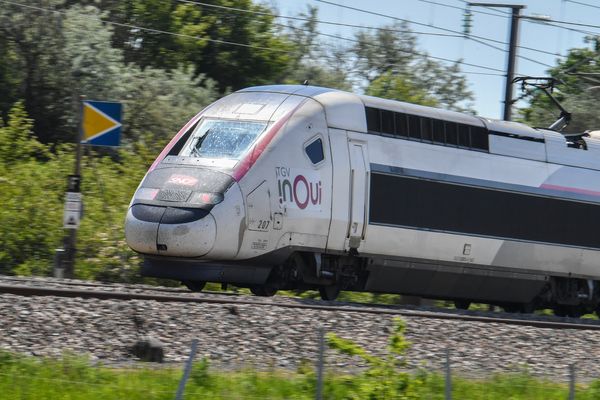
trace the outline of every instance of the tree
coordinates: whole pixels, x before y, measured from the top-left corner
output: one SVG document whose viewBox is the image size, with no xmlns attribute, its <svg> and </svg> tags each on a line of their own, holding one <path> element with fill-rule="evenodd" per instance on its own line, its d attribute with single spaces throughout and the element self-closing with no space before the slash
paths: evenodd
<svg viewBox="0 0 600 400">
<path fill-rule="evenodd" d="M 600 46 L 596 40 L 588 39 L 592 46 L 588 48 L 578 48 L 570 50 L 566 58 L 559 62 L 557 66 L 548 71 L 550 76 L 562 82 L 555 91 L 554 95 L 561 103 L 566 110 L 572 113 L 572 120 L 565 132 L 581 132 L 591 129 L 600 129 L 600 116 L 597 112 L 597 105 L 600 100 L 600 54 Z M 559 110 L 548 98 L 544 93 L 537 91 L 532 93 L 529 105 L 521 110 L 524 121 L 533 126 L 541 126 L 546 127 L 552 124 L 559 116 Z"/>
<path fill-rule="evenodd" d="M 64 99 L 69 97 L 69 85 L 65 74 L 64 59 L 61 55 L 62 42 L 61 31 L 62 16 L 58 13 L 41 11 L 34 8 L 23 8 L 16 5 L 6 4 L 0 7 L 0 37 L 4 37 L 11 55 L 15 56 L 13 70 L 5 79 L 12 79 L 13 84 L 18 88 L 18 93 L 13 93 L 13 97 L 3 106 L 8 107 L 12 102 L 22 99 L 29 114 L 34 119 L 34 130 L 36 134 L 44 143 L 59 132 L 63 132 Z M 46 0 L 41 3 L 44 8 L 61 7 L 63 2 L 59 0 Z M 9 109 L 5 108 L 2 112 L 5 116 Z M 20 72 L 14 72 L 15 67 Z"/>
<path fill-rule="evenodd" d="M 440 103 L 435 98 L 424 90 L 418 87 L 405 77 L 391 72 L 385 72 L 369 84 L 366 90 L 366 94 L 373 96 L 390 99 L 408 102 L 416 104 L 431 106 L 436 106 Z"/>
<path fill-rule="evenodd" d="M 11 7 L 0 9 L 0 33 L 0 53 L 7 56 L 0 61 L 0 87 L 8 87 L 6 98 L 0 99 L 0 107 L 5 119 L 10 105 L 20 98 L 24 99 L 25 108 L 34 121 L 33 131 L 42 142 L 74 142 L 76 138 L 80 105 L 79 94 L 91 99 L 125 101 L 126 120 L 124 124 L 125 138 L 132 139 L 151 130 L 154 138 L 166 138 L 172 136 L 186 121 L 214 99 L 216 95 L 213 81 L 196 73 L 193 68 L 175 68 L 169 71 L 163 71 L 150 67 L 143 68 L 135 64 L 126 65 L 123 49 L 112 47 L 113 27 L 103 22 L 107 15 L 92 5 L 65 5 L 59 0 L 48 2 L 45 7 L 56 7 L 58 12 L 49 12 Z"/>
<path fill-rule="evenodd" d="M 428 57 L 427 53 L 418 49 L 416 39 L 410 30 L 407 23 L 402 22 L 383 27 L 374 34 L 364 30 L 356 34 L 356 43 L 352 49 L 356 60 L 355 73 L 361 85 L 364 81 L 366 93 L 393 99 L 415 102 L 427 105 L 436 105 L 453 110 L 462 111 L 469 110 L 473 95 L 468 89 L 465 77 L 461 75 L 459 65 L 446 66 Z"/>
<path fill-rule="evenodd" d="M 348 49 L 343 47 L 331 47 L 318 39 L 317 22 L 317 7 L 308 6 L 307 11 L 298 15 L 306 20 L 296 26 L 293 22 L 289 22 L 287 36 L 289 41 L 293 44 L 294 54 L 283 83 L 292 84 L 299 84 L 307 81 L 312 85 L 328 87 L 343 90 L 351 90 L 352 86 L 348 79 L 347 66 Z"/>
</svg>

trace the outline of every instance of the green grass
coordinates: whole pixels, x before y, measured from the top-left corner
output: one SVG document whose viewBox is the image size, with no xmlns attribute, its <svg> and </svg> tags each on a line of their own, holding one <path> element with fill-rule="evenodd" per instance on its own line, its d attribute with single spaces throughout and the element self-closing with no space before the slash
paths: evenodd
<svg viewBox="0 0 600 400">
<path fill-rule="evenodd" d="M 100 366 L 92 366 L 88 360 L 70 356 L 54 359 L 17 356 L 0 352 L 0 399 L 7 399 L 173 399 L 181 374 L 181 369 L 144 364 L 137 368 L 123 369 Z M 228 372 L 210 370 L 207 363 L 202 361 L 195 364 L 185 392 L 185 399 L 314 399 L 316 379 L 311 365 L 307 364 L 294 372 L 277 370 L 259 372 L 252 370 Z M 567 398 L 568 390 L 565 384 L 539 380 L 524 373 L 493 376 L 484 380 L 453 378 L 453 399 L 521 400 L 562 400 Z M 325 378 L 324 399 L 379 399 L 376 388 L 382 385 L 381 379 L 366 374 L 358 375 L 341 375 L 329 371 Z M 397 382 L 398 393 L 390 398 L 440 400 L 444 399 L 444 378 L 439 375 L 422 371 L 407 375 L 407 379 Z M 576 399 L 581 400 L 600 399 L 600 382 L 578 387 Z"/>
</svg>

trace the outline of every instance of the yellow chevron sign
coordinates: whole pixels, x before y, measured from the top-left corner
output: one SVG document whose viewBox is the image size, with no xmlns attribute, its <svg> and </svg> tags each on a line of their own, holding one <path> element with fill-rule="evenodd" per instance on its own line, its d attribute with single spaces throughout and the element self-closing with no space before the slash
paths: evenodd
<svg viewBox="0 0 600 400">
<path fill-rule="evenodd" d="M 82 142 L 94 145 L 114 146 L 118 146 L 120 131 L 122 125 L 120 121 L 121 115 L 121 104 L 112 102 L 84 101 L 83 114 L 83 120 L 82 124 L 83 134 Z"/>
</svg>

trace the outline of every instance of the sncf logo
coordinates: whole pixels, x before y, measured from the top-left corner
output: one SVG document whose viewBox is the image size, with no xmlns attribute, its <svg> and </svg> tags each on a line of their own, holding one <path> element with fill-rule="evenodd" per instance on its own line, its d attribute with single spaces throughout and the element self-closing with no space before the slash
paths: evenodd
<svg viewBox="0 0 600 400">
<path fill-rule="evenodd" d="M 172 174 L 167 182 L 168 183 L 186 186 L 191 186 L 195 185 L 198 181 L 196 178 L 184 175 L 176 174 Z"/>
<path fill-rule="evenodd" d="M 319 173 L 311 170 L 295 169 L 287 167 L 275 167 L 278 189 L 279 200 L 280 204 L 303 210 L 305 209 L 320 210 L 322 199 L 322 184 Z"/>
</svg>

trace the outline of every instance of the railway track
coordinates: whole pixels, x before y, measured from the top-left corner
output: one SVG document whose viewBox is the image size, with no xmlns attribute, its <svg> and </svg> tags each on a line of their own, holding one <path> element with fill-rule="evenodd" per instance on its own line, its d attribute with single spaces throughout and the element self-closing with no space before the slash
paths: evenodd
<svg viewBox="0 0 600 400">
<path fill-rule="evenodd" d="M 37 278 L 0 277 L 0 294 L 9 294 L 28 297 L 45 296 L 111 300 L 142 300 L 164 302 L 201 303 L 266 307 L 277 307 L 328 311 L 333 312 L 338 311 L 450 320 L 459 320 L 488 323 L 496 323 L 556 329 L 600 330 L 600 321 L 585 319 L 564 318 L 552 316 L 473 311 L 455 310 L 440 308 L 340 302 L 328 302 L 290 297 L 278 296 L 271 298 L 261 298 L 227 292 L 212 292 L 192 293 L 184 289 L 138 285 L 107 284 L 94 282 Z"/>
</svg>

